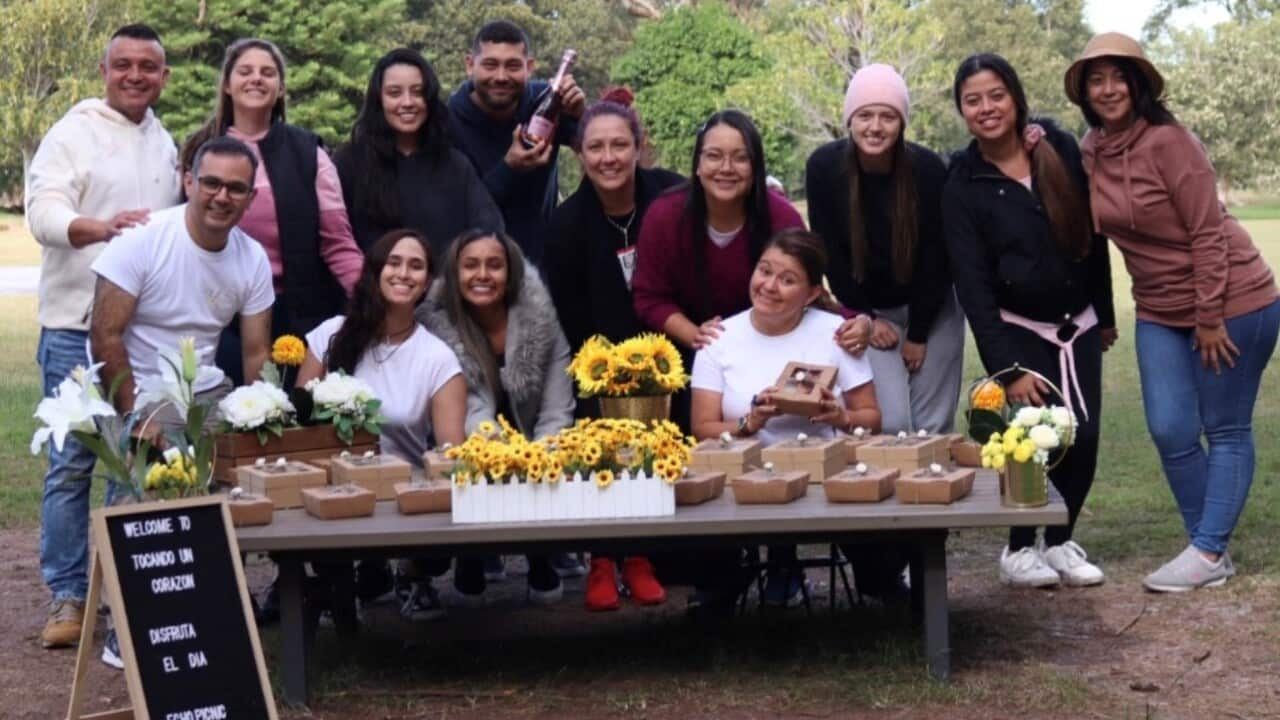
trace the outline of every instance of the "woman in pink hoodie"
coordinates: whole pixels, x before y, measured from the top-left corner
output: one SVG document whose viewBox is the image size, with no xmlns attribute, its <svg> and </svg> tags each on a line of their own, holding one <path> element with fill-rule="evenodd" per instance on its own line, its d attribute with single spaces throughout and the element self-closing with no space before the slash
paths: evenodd
<svg viewBox="0 0 1280 720">
<path fill-rule="evenodd" d="M 1280 321 L 1280 304 L 1274 277 L 1246 231 L 1217 199 L 1215 172 L 1201 142 L 1175 119 L 1161 100 L 1163 80 L 1135 40 L 1116 32 L 1095 36 L 1065 75 L 1066 94 L 1080 107 L 1091 129 L 1082 142 L 1095 230 L 1110 237 L 1122 253 L 1132 279 L 1137 318 L 1135 336 L 1147 423 L 1184 522 L 1190 544 L 1176 557 L 1145 578 L 1144 585 L 1151 591 L 1174 592 L 1221 585 L 1235 572 L 1226 548 L 1246 499 L 1253 478 L 1255 458 L 1251 419 L 1261 377 L 1276 344 Z"/>
</svg>

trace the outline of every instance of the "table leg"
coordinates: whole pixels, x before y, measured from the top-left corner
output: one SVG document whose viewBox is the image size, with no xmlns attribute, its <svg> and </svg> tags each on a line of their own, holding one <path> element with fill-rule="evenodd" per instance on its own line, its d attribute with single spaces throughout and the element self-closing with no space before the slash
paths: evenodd
<svg viewBox="0 0 1280 720">
<path fill-rule="evenodd" d="M 278 587 L 280 601 L 283 693 L 285 704 L 289 706 L 305 706 L 307 699 L 307 656 L 303 584 L 305 579 L 303 561 L 292 554 L 281 554 L 276 559 L 279 566 Z"/>
<path fill-rule="evenodd" d="M 951 651 L 949 633 L 949 614 L 947 592 L 946 551 L 946 531 L 930 534 L 921 540 L 920 553 L 922 562 L 925 648 L 929 673 L 936 679 L 948 681 L 950 674 L 950 661 Z"/>
</svg>

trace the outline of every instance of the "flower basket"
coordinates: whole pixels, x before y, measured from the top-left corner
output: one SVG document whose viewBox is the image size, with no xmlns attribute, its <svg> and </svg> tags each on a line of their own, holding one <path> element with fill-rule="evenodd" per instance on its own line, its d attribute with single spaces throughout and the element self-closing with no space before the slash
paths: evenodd
<svg viewBox="0 0 1280 720">
<path fill-rule="evenodd" d="M 217 436 L 215 442 L 215 454 L 214 481 L 226 484 L 236 484 L 235 467 L 252 464 L 260 457 L 287 457 L 293 460 L 304 461 L 324 468 L 328 465 L 330 457 L 348 449 L 354 455 L 377 449 L 378 436 L 362 430 L 355 431 L 351 446 L 338 439 L 336 426 L 331 425 L 285 428 L 280 436 L 269 435 L 266 443 L 260 443 L 256 432 L 221 433 Z"/>
<path fill-rule="evenodd" d="M 452 490 L 451 507 L 453 523 L 494 523 L 626 518 L 668 516 L 675 513 L 675 490 L 672 484 L 657 476 L 650 477 L 642 471 L 633 476 L 624 470 L 616 479 L 602 485 L 595 472 L 585 476 L 580 473 L 551 482 L 525 482 L 514 476 L 503 482 L 493 482 L 482 476 L 475 482 L 454 482 Z"/>
<path fill-rule="evenodd" d="M 637 420 L 646 423 L 656 420 L 664 420 L 670 418 L 671 394 L 660 395 L 623 397 L 610 397 L 602 396 L 598 398 L 602 417 Z"/>
</svg>

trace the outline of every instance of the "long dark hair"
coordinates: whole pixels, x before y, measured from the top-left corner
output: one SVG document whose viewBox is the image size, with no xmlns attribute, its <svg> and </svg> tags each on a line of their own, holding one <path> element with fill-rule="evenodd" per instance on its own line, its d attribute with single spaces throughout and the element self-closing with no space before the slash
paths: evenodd
<svg viewBox="0 0 1280 720">
<path fill-rule="evenodd" d="M 696 136 L 690 175 L 683 212 L 687 228 L 693 241 L 692 261 L 696 279 L 705 279 L 708 273 L 705 243 L 700 241 L 706 232 L 708 217 L 706 193 L 697 174 L 706 135 L 712 128 L 725 124 L 741 133 L 751 162 L 752 178 L 748 193 L 744 199 L 746 222 L 750 245 L 750 258 L 753 265 L 758 260 L 770 238 L 772 223 L 766 182 L 767 172 L 761 135 L 748 115 L 738 110 L 731 109 L 714 113 L 699 130 Z M 699 323 L 710 315 L 710 291 L 708 282 L 700 282 L 702 307 L 697 308 L 698 318 L 690 318 Z"/>
<path fill-rule="evenodd" d="M 452 241 L 445 252 L 441 270 L 443 278 L 443 290 L 441 303 L 451 324 L 456 328 L 466 351 L 478 361 L 484 371 L 487 383 L 491 391 L 496 393 L 500 383 L 497 361 L 484 331 L 472 316 L 469 305 L 463 297 L 459 277 L 459 260 L 462 250 L 471 243 L 486 238 L 494 238 L 504 247 L 507 263 L 507 279 L 504 289 L 504 306 L 510 308 L 518 299 L 525 280 L 526 264 L 524 256 L 516 242 L 505 233 L 482 229 L 471 229 L 463 232 Z"/>
<path fill-rule="evenodd" d="M 387 304 L 381 289 L 381 275 L 391 253 L 402 239 L 412 238 L 420 244 L 426 257 L 428 278 L 432 272 L 430 244 L 420 233 L 410 229 L 397 229 L 385 233 L 366 251 L 362 270 L 347 307 L 345 321 L 332 337 L 328 348 L 323 349 L 326 370 L 340 370 L 353 375 L 362 356 L 386 334 Z"/>
<path fill-rule="evenodd" d="M 181 152 L 182 168 L 188 170 L 197 149 L 208 139 L 223 135 L 234 123 L 234 109 L 232 101 L 225 89 L 237 61 L 246 52 L 253 49 L 262 50 L 271 56 L 277 69 L 282 91 L 272 108 L 270 124 L 286 121 L 285 80 L 286 66 L 283 54 L 275 44 L 267 40 L 258 38 L 241 38 L 227 47 L 219 76 L 217 91 L 218 98 L 212 115 L 209 120 L 188 139 Z"/>
<path fill-rule="evenodd" d="M 1034 186 L 1038 188 L 1040 199 L 1045 208 L 1057 246 L 1063 254 L 1073 259 L 1082 259 L 1088 255 L 1092 243 L 1088 211 L 1084 192 L 1067 168 L 1060 155 L 1046 136 L 1030 153 L 1032 175 Z M 982 53 L 969 56 L 960 65 L 956 73 L 953 88 L 953 98 L 957 111 L 961 112 L 961 89 L 965 81 L 979 72 L 990 71 L 1000 79 L 1014 100 L 1016 111 L 1015 132 L 1019 143 L 1028 122 L 1029 111 L 1024 89 L 1013 67 L 1001 56 L 991 53 Z"/>
<path fill-rule="evenodd" d="M 1132 105 L 1134 116 L 1145 120 L 1151 125 L 1171 125 L 1178 124 L 1176 118 L 1161 99 L 1156 97 L 1149 79 L 1131 59 L 1117 56 L 1110 56 L 1089 61 L 1079 75 L 1078 97 L 1082 99 L 1080 106 L 1084 117 L 1089 126 L 1095 128 L 1102 128 L 1102 120 L 1092 108 L 1088 98 L 1087 86 L 1091 65 L 1100 60 L 1107 60 L 1115 64 L 1124 78 Z"/>
<path fill-rule="evenodd" d="M 905 285 L 910 282 L 913 272 L 918 233 L 917 196 L 912 166 L 905 140 L 905 118 L 892 149 L 890 182 L 893 188 L 894 201 L 889 213 L 891 228 L 892 266 L 894 278 L 898 284 Z M 850 212 L 849 222 L 851 255 L 855 279 L 862 282 L 866 280 L 868 244 L 865 225 L 866 214 L 862 202 L 862 173 L 856 144 L 851 138 L 846 156 Z"/>
<path fill-rule="evenodd" d="M 361 174 L 354 190 L 353 204 L 363 209 L 374 224 L 384 226 L 395 225 L 402 222 L 396 168 L 396 133 L 387 122 L 381 96 L 386 70 L 395 65 L 405 65 L 419 69 L 423 79 L 423 93 L 427 117 L 417 134 L 419 147 L 431 160 L 440 160 L 448 150 L 447 109 L 440 98 L 441 85 L 431 65 L 418 51 L 407 48 L 396 48 L 378 59 L 370 77 L 365 97 L 352 128 L 350 151 L 360 164 Z"/>
</svg>

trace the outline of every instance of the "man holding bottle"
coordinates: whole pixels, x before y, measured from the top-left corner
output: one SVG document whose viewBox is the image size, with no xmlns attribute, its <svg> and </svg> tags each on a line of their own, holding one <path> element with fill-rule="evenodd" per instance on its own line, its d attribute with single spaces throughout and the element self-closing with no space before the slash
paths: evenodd
<svg viewBox="0 0 1280 720">
<path fill-rule="evenodd" d="M 559 145 L 570 143 L 577 132 L 577 121 L 585 108 L 585 96 L 566 69 L 556 75 L 560 79 L 556 91 L 560 98 L 557 127 L 549 140 L 541 139 L 527 146 L 525 133 L 531 116 L 537 111 L 550 84 L 529 79 L 535 67 L 526 33 L 518 26 L 504 19 L 487 23 L 478 33 L 465 60 L 468 79 L 449 99 L 449 129 L 453 144 L 471 160 L 502 212 L 507 229 L 534 265 L 541 261 L 548 218 L 557 201 L 557 157 Z"/>
</svg>

